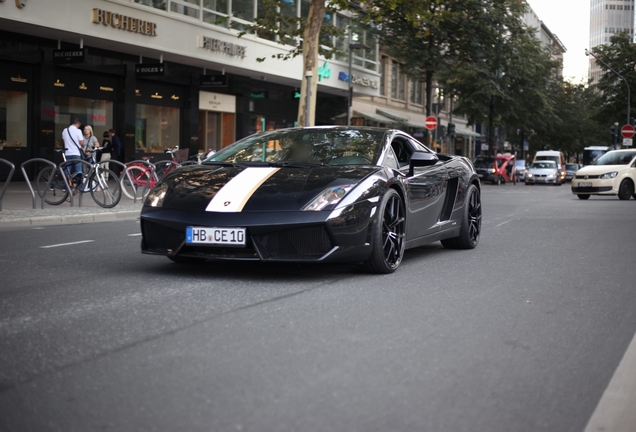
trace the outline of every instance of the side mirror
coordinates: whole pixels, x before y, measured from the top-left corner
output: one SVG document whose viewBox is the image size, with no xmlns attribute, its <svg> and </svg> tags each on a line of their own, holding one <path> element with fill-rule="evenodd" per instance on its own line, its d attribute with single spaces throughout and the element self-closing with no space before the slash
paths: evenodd
<svg viewBox="0 0 636 432">
<path fill-rule="evenodd" d="M 412 176 L 414 171 L 414 167 L 418 167 L 431 166 L 436 164 L 440 160 L 436 154 L 432 153 L 416 151 L 411 155 L 409 165 L 409 176 Z"/>
</svg>

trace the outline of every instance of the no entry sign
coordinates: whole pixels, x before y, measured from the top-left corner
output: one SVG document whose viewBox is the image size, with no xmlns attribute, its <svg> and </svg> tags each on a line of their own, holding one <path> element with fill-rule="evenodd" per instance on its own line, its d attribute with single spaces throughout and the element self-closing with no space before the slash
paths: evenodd
<svg viewBox="0 0 636 432">
<path fill-rule="evenodd" d="M 425 121 L 425 127 L 429 130 L 434 130 L 437 126 L 438 123 L 436 117 L 432 116 L 428 116 Z"/>
<path fill-rule="evenodd" d="M 631 138 L 635 135 L 636 131 L 635 127 L 629 124 L 625 124 L 621 129 L 621 135 L 625 138 Z"/>
</svg>

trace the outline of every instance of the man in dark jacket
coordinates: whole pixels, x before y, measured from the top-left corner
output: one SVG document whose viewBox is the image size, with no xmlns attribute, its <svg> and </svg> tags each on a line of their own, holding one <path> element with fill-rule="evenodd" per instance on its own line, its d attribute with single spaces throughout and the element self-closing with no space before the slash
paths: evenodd
<svg viewBox="0 0 636 432">
<path fill-rule="evenodd" d="M 112 160 L 116 160 L 122 162 L 122 145 L 121 141 L 117 135 L 115 129 L 109 129 L 109 133 L 111 140 L 112 145 L 111 158 Z M 110 164 L 110 170 L 116 173 L 118 173 L 122 170 L 115 164 Z"/>
</svg>

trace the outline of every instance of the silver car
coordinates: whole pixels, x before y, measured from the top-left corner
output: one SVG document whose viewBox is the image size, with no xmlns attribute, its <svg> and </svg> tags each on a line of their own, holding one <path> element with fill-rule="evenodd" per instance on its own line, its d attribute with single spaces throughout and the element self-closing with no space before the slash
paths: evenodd
<svg viewBox="0 0 636 432">
<path fill-rule="evenodd" d="M 567 181 L 571 181 L 573 178 L 575 174 L 582 166 L 581 164 L 571 163 L 567 163 L 565 166 L 565 174 L 566 172 L 565 179 Z"/>
<path fill-rule="evenodd" d="M 528 169 L 526 174 L 525 181 L 525 185 L 540 184 L 547 184 L 562 185 L 562 179 L 555 161 L 541 160 L 532 163 Z"/>
<path fill-rule="evenodd" d="M 526 162 L 523 160 L 516 160 L 516 171 L 517 179 L 520 181 L 524 181 L 527 169 Z"/>
</svg>

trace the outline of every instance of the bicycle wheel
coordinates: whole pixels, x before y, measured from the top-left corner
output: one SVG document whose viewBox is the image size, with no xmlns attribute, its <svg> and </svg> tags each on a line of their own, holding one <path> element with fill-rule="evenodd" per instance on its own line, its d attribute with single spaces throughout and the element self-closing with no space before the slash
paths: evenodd
<svg viewBox="0 0 636 432">
<path fill-rule="evenodd" d="M 155 173 L 156 175 L 159 180 L 163 179 L 164 176 L 171 171 L 181 166 L 180 165 L 172 161 L 161 161 L 154 165 L 156 166 Z"/>
<path fill-rule="evenodd" d="M 135 165 L 127 167 L 120 180 L 120 187 L 124 195 L 131 199 L 135 199 L 135 195 L 139 198 L 145 198 L 151 188 L 157 182 L 152 178 L 151 169 L 149 168 L 142 167 Z"/>
<path fill-rule="evenodd" d="M 115 173 L 109 170 L 98 167 L 91 176 L 89 184 L 96 184 L 97 186 L 89 191 L 94 201 L 100 206 L 106 208 L 111 208 L 117 205 L 121 199 L 122 191 L 121 185 L 117 176 Z"/>
<path fill-rule="evenodd" d="M 69 194 L 66 185 L 57 168 L 50 167 L 46 167 L 38 173 L 36 180 L 36 188 L 39 195 L 44 197 L 45 202 L 51 205 L 58 205 L 64 202 L 68 198 Z M 47 184 L 52 175 L 53 177 L 47 191 Z"/>
</svg>

